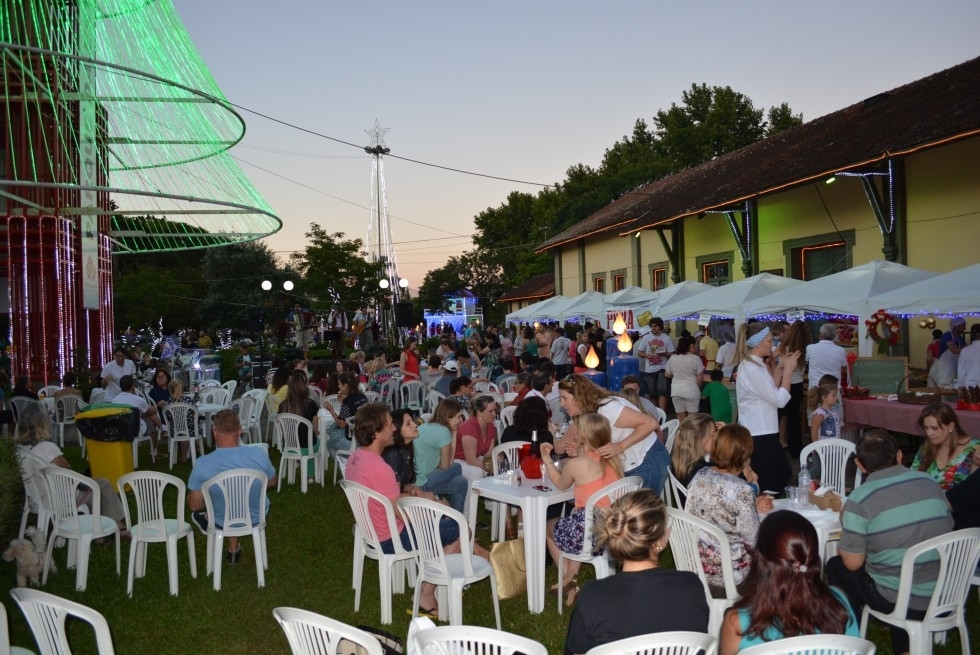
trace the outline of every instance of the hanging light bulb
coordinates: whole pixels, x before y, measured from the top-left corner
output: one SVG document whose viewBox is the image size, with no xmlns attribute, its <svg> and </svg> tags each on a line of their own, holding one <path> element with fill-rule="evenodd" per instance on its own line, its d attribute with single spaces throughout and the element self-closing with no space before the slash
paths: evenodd
<svg viewBox="0 0 980 655">
<path fill-rule="evenodd" d="M 627 332 L 624 331 L 618 341 L 617 346 L 618 350 L 622 353 L 632 353 L 632 342 Z"/>
<path fill-rule="evenodd" d="M 598 366 L 600 362 L 599 358 L 593 346 L 590 345 L 589 350 L 584 360 L 585 365 L 590 369 L 594 370 Z"/>
<path fill-rule="evenodd" d="M 624 334 L 626 329 L 626 324 L 622 313 L 619 314 L 617 314 L 616 318 L 613 324 L 613 332 L 618 335 Z"/>
</svg>

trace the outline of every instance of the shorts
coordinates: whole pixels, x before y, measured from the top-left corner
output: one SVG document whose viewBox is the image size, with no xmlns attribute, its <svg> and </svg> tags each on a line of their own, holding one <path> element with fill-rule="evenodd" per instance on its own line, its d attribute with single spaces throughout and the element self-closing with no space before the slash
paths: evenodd
<svg viewBox="0 0 980 655">
<path fill-rule="evenodd" d="M 672 396 L 672 402 L 675 412 L 698 413 L 700 410 L 700 397 L 695 397 L 691 398 L 680 396 Z"/>
<path fill-rule="evenodd" d="M 646 391 L 651 398 L 667 397 L 667 382 L 664 369 L 658 371 L 650 373 L 650 372 L 644 374 L 644 379 L 646 383 Z"/>
<path fill-rule="evenodd" d="M 440 531 L 440 540 L 443 546 L 447 546 L 454 543 L 460 539 L 458 524 L 453 520 L 447 517 L 443 517 L 440 521 L 439 529 Z M 407 525 L 402 530 L 399 535 L 404 549 L 411 551 L 413 548 Z M 394 548 L 391 538 L 380 543 L 382 551 L 386 554 L 394 554 Z"/>
</svg>

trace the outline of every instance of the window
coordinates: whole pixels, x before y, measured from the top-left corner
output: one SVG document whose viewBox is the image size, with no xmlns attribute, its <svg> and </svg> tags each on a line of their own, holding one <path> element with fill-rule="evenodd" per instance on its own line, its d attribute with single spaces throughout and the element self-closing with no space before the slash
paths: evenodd
<svg viewBox="0 0 980 655">
<path fill-rule="evenodd" d="M 626 269 L 619 269 L 610 273 L 613 279 L 613 287 L 612 291 L 617 291 L 621 290 L 625 288 L 626 276 Z"/>
<path fill-rule="evenodd" d="M 715 286 L 721 286 L 727 284 L 731 281 L 730 265 L 732 258 L 732 252 L 726 253 L 718 253 L 697 258 L 697 262 L 699 281 L 703 283 Z"/>
<path fill-rule="evenodd" d="M 601 293 L 605 293 L 605 279 L 604 275 L 593 275 L 593 290 Z"/>
<path fill-rule="evenodd" d="M 655 291 L 659 291 L 667 286 L 667 262 L 653 263 L 649 267 L 651 281 L 650 286 L 651 290 Z"/>
<path fill-rule="evenodd" d="M 803 280 L 812 280 L 850 268 L 855 237 L 853 229 L 839 233 L 834 233 L 784 241 L 784 253 L 787 259 L 787 270 L 792 278 Z"/>
</svg>

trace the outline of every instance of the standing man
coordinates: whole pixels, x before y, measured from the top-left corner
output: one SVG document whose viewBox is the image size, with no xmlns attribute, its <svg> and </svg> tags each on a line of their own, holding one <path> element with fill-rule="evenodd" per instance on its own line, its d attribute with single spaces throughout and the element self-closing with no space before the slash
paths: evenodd
<svg viewBox="0 0 980 655">
<path fill-rule="evenodd" d="M 815 388 L 823 375 L 830 375 L 837 378 L 841 387 L 847 387 L 847 366 L 846 351 L 834 342 L 838 332 L 833 323 L 824 323 L 819 330 L 819 341 L 806 347 L 805 357 L 808 368 L 809 389 Z"/>
<path fill-rule="evenodd" d="M 356 336 L 357 341 L 356 348 L 366 351 L 369 351 L 374 345 L 373 333 L 371 327 L 373 320 L 373 314 L 369 312 L 367 303 L 362 302 L 358 311 L 355 315 L 353 319 L 351 328 Z"/>
<path fill-rule="evenodd" d="M 104 398 L 105 402 L 112 402 L 117 395 L 121 392 L 120 381 L 125 375 L 136 376 L 136 370 L 134 362 L 128 359 L 125 350 L 121 347 L 117 347 L 114 352 L 114 359 L 106 364 L 102 370 L 100 376 L 102 380 L 102 387 L 106 389 Z"/>
<path fill-rule="evenodd" d="M 927 474 L 902 467 L 902 454 L 891 435 L 880 428 L 864 432 L 857 445 L 855 463 L 864 475 L 864 483 L 855 489 L 847 499 L 841 515 L 842 529 L 838 555 L 830 559 L 825 566 L 828 582 L 844 591 L 857 617 L 865 605 L 877 611 L 890 612 L 895 608 L 901 565 L 905 552 L 914 545 L 952 531 L 953 523 L 942 489 Z M 908 618 L 921 619 L 928 606 L 939 572 L 939 560 L 927 556 L 919 559 L 914 571 Z M 902 654 L 909 652 L 909 637 L 903 629 L 891 627 L 893 653 Z"/>
<path fill-rule="evenodd" d="M 304 360 L 308 359 L 312 332 L 312 313 L 302 309 L 301 305 L 297 303 L 294 307 L 293 311 L 289 318 L 294 330 L 296 347 L 302 351 Z"/>
<path fill-rule="evenodd" d="M 555 368 L 555 375 L 557 379 L 561 380 L 572 373 L 572 362 L 570 353 L 571 343 L 570 339 L 565 336 L 563 327 L 555 327 L 555 337 L 551 344 L 550 356 L 551 361 Z"/>
<path fill-rule="evenodd" d="M 706 374 L 710 376 L 710 371 L 716 370 L 717 366 L 716 360 L 720 346 L 718 342 L 711 337 L 710 326 L 706 325 L 703 328 L 704 335 L 699 342 L 699 353 L 705 365 Z"/>
<path fill-rule="evenodd" d="M 332 354 L 333 359 L 338 360 L 343 358 L 346 344 L 346 334 L 350 327 L 346 313 L 340 306 L 335 304 L 332 308 L 327 321 L 327 331 L 337 333 L 329 335 L 329 341 L 331 342 Z"/>
<path fill-rule="evenodd" d="M 664 326 L 663 320 L 659 317 L 652 317 L 649 322 L 650 332 L 641 338 L 638 345 L 638 355 L 645 364 L 645 379 L 647 383 L 647 392 L 651 400 L 656 402 L 660 409 L 666 411 L 668 393 L 665 372 L 667 360 L 674 351 L 674 346 L 671 338 L 663 332 Z"/>
<path fill-rule="evenodd" d="M 233 410 L 226 409 L 217 413 L 212 422 L 212 430 L 217 449 L 196 460 L 187 483 L 187 504 L 192 513 L 193 521 L 205 536 L 210 519 L 219 526 L 223 525 L 225 507 L 223 498 L 220 494 L 212 495 L 215 517 L 209 517 L 204 511 L 206 506 L 202 490 L 204 483 L 222 472 L 238 468 L 254 469 L 264 473 L 268 476 L 267 488 L 274 488 L 277 484 L 276 472 L 265 449 L 253 446 L 239 445 L 239 438 L 242 431 L 239 419 Z M 259 507 L 260 490 L 255 484 L 249 494 L 250 513 L 253 525 L 258 524 L 268 512 L 271 503 L 267 497 L 265 507 Z M 228 537 L 226 558 L 229 564 L 239 563 L 241 556 L 238 537 Z"/>
</svg>

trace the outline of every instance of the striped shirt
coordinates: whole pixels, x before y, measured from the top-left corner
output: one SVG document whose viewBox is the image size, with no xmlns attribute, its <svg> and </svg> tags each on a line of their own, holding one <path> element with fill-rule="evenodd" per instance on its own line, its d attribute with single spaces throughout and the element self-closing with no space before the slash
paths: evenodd
<svg viewBox="0 0 980 655">
<path fill-rule="evenodd" d="M 844 552 L 866 555 L 865 568 L 883 597 L 890 601 L 896 600 L 903 557 L 907 549 L 923 541 L 950 532 L 954 527 L 943 492 L 935 482 L 925 474 L 896 465 L 870 474 L 865 482 L 853 491 L 846 502 L 842 519 L 842 532 L 839 547 Z M 933 551 L 918 559 L 914 571 L 910 608 L 922 610 L 927 608 L 939 571 L 938 553 Z"/>
</svg>

